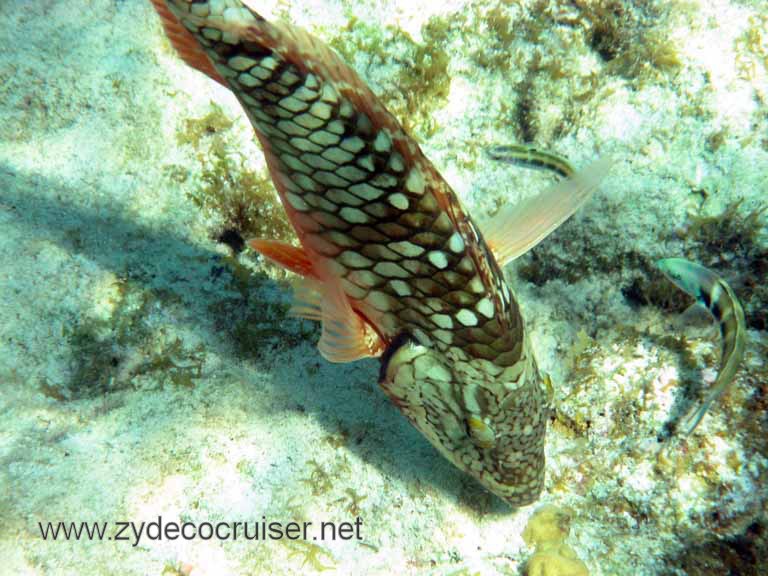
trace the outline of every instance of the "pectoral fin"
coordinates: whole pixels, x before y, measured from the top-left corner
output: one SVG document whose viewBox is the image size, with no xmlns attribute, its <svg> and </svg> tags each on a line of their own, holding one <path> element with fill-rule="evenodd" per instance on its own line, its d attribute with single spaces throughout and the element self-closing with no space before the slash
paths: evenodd
<svg viewBox="0 0 768 576">
<path fill-rule="evenodd" d="M 677 317 L 676 322 L 680 327 L 691 327 L 697 329 L 704 329 L 712 327 L 712 314 L 706 306 L 702 303 L 697 301 L 692 304 L 687 308 Z"/>
<path fill-rule="evenodd" d="M 247 241 L 248 246 L 265 257 L 282 267 L 303 277 L 316 277 L 314 270 L 312 261 L 303 248 L 295 246 L 275 240 L 256 238 Z"/>
<path fill-rule="evenodd" d="M 252 239 L 247 242 L 250 247 L 279 265 L 301 276 L 294 289 L 294 300 L 288 315 L 322 322 L 322 334 L 318 346 L 320 353 L 330 362 L 349 362 L 365 357 L 378 356 L 385 347 L 379 336 L 353 308 L 338 279 L 328 272 L 320 261 L 313 262 L 303 248 L 268 239 Z"/>
<path fill-rule="evenodd" d="M 348 298 L 337 282 L 323 282 L 305 277 L 296 284 L 294 291 L 294 303 L 288 314 L 295 316 L 322 322 L 322 331 L 318 349 L 328 361 L 338 363 L 350 362 L 362 358 L 379 356 L 384 348 L 384 343 L 378 335 L 359 313 L 352 308 Z"/>
<path fill-rule="evenodd" d="M 480 227 L 482 234 L 497 260 L 499 265 L 503 266 L 533 248 L 565 221 L 589 199 L 605 176 L 611 164 L 610 160 L 602 159 L 595 162 L 582 171 L 575 173 L 573 177 L 559 182 L 537 195 L 514 205 L 502 208 L 493 218 Z"/>
<path fill-rule="evenodd" d="M 339 280 L 328 273 L 320 262 L 313 263 L 303 248 L 275 240 L 257 239 L 247 241 L 249 246 L 265 257 L 302 277 L 294 288 L 293 299 L 288 315 L 322 322 L 323 328 L 317 347 L 324 358 L 330 362 L 348 362 L 381 354 L 385 346 L 378 335 L 352 307 L 347 296 L 342 289 Z"/>
</svg>

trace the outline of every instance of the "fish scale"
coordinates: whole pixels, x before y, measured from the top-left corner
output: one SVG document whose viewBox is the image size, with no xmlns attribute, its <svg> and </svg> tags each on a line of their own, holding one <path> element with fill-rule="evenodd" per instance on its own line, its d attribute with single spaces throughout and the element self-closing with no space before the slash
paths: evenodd
<svg viewBox="0 0 768 576">
<path fill-rule="evenodd" d="M 514 506 L 536 500 L 543 482 L 546 412 L 541 381 L 517 305 L 490 250 L 447 183 L 371 91 L 327 46 L 298 28 L 270 23 L 237 1 L 199 2 L 153 0 L 177 49 L 184 41 L 184 30 L 173 28 L 179 21 L 204 51 L 210 64 L 193 64 L 232 89 L 247 113 L 265 153 L 270 172 L 304 250 L 313 261 L 322 263 L 337 279 L 353 310 L 372 325 L 385 346 L 380 384 L 390 398 L 443 455 Z M 186 61 L 195 58 L 179 49 Z"/>
</svg>

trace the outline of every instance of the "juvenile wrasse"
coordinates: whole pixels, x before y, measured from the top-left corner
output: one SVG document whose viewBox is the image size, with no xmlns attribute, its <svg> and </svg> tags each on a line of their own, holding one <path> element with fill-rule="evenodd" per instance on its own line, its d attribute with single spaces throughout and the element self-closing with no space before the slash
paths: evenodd
<svg viewBox="0 0 768 576">
<path fill-rule="evenodd" d="M 351 68 L 323 43 L 297 27 L 268 21 L 238 1 L 152 0 L 167 34 L 182 59 L 233 91 L 248 116 L 264 152 L 272 179 L 301 244 L 300 248 L 268 239 L 251 239 L 250 247 L 304 278 L 292 312 L 323 323 L 318 349 L 329 362 L 346 362 L 368 356 L 381 357 L 380 385 L 389 398 L 446 458 L 513 506 L 525 505 L 537 500 L 544 479 L 544 442 L 547 416 L 544 388 L 516 300 L 501 273 L 501 265 L 531 248 L 588 199 L 608 167 L 601 161 L 526 202 L 519 211 L 502 211 L 481 230 L 462 208 L 455 194 L 415 142 Z"/>
<path fill-rule="evenodd" d="M 692 433 L 710 407 L 723 393 L 732 382 L 743 358 L 746 344 L 746 327 L 744 313 L 741 305 L 730 286 L 720 276 L 704 267 L 681 258 L 670 258 L 657 261 L 657 266 L 676 286 L 696 299 L 698 303 L 703 304 L 719 324 L 722 342 L 720 369 L 716 380 L 711 389 L 697 409 L 692 411 L 685 420 L 686 435 Z"/>
<path fill-rule="evenodd" d="M 576 171 L 567 159 L 551 152 L 540 150 L 532 146 L 520 144 L 493 145 L 488 151 L 489 156 L 494 159 L 512 164 L 538 168 L 546 170 L 552 171 L 566 178 L 572 177 Z"/>
</svg>

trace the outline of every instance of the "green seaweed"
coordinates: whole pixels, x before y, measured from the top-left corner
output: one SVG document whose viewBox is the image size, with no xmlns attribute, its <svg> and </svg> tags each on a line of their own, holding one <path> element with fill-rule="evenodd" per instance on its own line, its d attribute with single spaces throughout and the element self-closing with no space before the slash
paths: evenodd
<svg viewBox="0 0 768 576">
<path fill-rule="evenodd" d="M 160 575 L 161 576 L 188 576 L 189 572 L 189 567 L 177 562 L 166 562 Z"/>
<path fill-rule="evenodd" d="M 232 255 L 221 257 L 221 262 L 228 271 L 230 275 L 230 281 L 228 287 L 230 290 L 237 291 L 241 296 L 243 300 L 248 300 L 252 290 L 261 286 L 262 282 L 262 277 L 257 275 L 251 267 L 247 266 L 236 257 Z M 286 314 L 281 314 L 278 319 L 283 319 Z"/>
<path fill-rule="evenodd" d="M 588 228 L 576 225 L 579 215 L 562 225 L 552 236 L 519 259 L 517 271 L 521 278 L 536 285 L 541 286 L 552 280 L 562 280 L 572 284 L 596 274 L 603 274 L 629 268 L 652 269 L 647 257 L 636 250 L 622 245 L 612 246 L 611 251 L 607 252 L 605 243 L 599 236 L 595 236 Z"/>
<path fill-rule="evenodd" d="M 755 243 L 763 226 L 760 221 L 763 215 L 768 209 L 768 205 L 760 206 L 745 214 L 742 210 L 743 199 L 739 199 L 727 205 L 721 213 L 714 215 L 693 215 L 684 234 L 687 239 L 699 245 L 705 250 L 710 252 L 713 257 L 721 258 L 726 252 L 743 253 L 751 252 L 755 248 Z"/>
<path fill-rule="evenodd" d="M 229 244 L 236 253 L 243 248 L 242 240 L 254 237 L 260 237 L 288 241 L 294 238 L 293 230 L 277 197 L 268 174 L 258 174 L 248 170 L 244 156 L 239 153 L 228 154 L 222 140 L 215 140 L 212 144 L 209 152 L 198 156 L 202 166 L 201 180 L 203 185 L 187 194 L 195 205 L 208 215 L 217 217 L 222 227 L 217 238 L 230 240 Z"/>
<path fill-rule="evenodd" d="M 650 79 L 659 81 L 683 66 L 678 46 L 670 34 L 670 6 L 660 2 L 629 3 L 622 0 L 574 0 L 570 4 L 574 10 L 564 10 L 562 3 L 545 0 L 537 0 L 528 9 L 514 17 L 506 6 L 495 6 L 486 11 L 481 8 L 475 8 L 475 16 L 480 25 L 476 33 L 483 33 L 484 45 L 472 54 L 473 59 L 480 67 L 507 72 L 513 64 L 519 67 L 522 62 L 511 57 L 515 41 L 534 46 L 556 43 L 546 51 L 546 59 L 539 51 L 534 52 L 533 60 L 526 64 L 529 70 L 527 75 L 535 71 L 547 73 L 550 80 L 573 79 L 572 71 L 568 69 L 568 57 L 575 49 L 572 43 L 561 45 L 549 34 L 559 28 L 577 31 L 585 46 L 596 52 L 603 62 L 607 73 L 619 75 L 636 84 L 640 84 Z M 582 91 L 582 99 L 595 95 L 595 90 Z"/>
<path fill-rule="evenodd" d="M 162 372 L 167 375 L 172 385 L 188 388 L 194 388 L 196 380 L 202 378 L 202 370 L 205 360 L 205 351 L 202 344 L 190 349 L 185 349 L 181 338 L 177 338 L 166 344 L 152 354 L 142 367 L 136 370 L 136 375 L 157 372 Z"/>
<path fill-rule="evenodd" d="M 39 382 L 38 390 L 45 396 L 54 400 L 59 401 L 65 401 L 67 398 L 61 388 L 55 385 L 50 384 L 46 378 L 44 378 Z"/>
<path fill-rule="evenodd" d="M 348 430 L 342 427 L 337 433 L 329 434 L 324 437 L 323 441 L 331 447 L 334 448 L 341 448 L 347 446 L 349 440 L 350 434 Z"/>
<path fill-rule="evenodd" d="M 350 473 L 350 465 L 346 456 L 342 456 L 330 463 L 330 468 L 326 469 L 316 459 L 311 459 L 306 462 L 306 467 L 309 472 L 308 476 L 300 479 L 299 482 L 308 486 L 313 497 L 323 496 L 331 492 L 335 485 L 343 483 L 339 480 Z M 352 503 L 357 502 L 353 498 Z"/>
<path fill-rule="evenodd" d="M 725 127 L 710 134 L 707 138 L 707 145 L 711 152 L 717 152 L 726 141 L 728 137 L 728 131 Z"/>
<path fill-rule="evenodd" d="M 680 534 L 681 541 L 686 544 L 668 552 L 663 559 L 664 565 L 690 576 L 708 576 L 712 574 L 737 574 L 743 576 L 762 576 L 765 572 L 764 568 L 768 563 L 768 520 L 764 511 L 751 511 L 734 519 L 735 529 L 727 530 L 719 526 L 704 533 L 710 535 L 702 539 L 700 531 Z M 720 518 L 721 514 L 716 511 L 710 517 L 715 520 Z"/>
<path fill-rule="evenodd" d="M 633 278 L 629 283 L 622 288 L 622 293 L 628 302 L 635 305 L 646 306 L 650 305 L 655 306 L 669 313 L 679 313 L 686 309 L 691 303 L 690 297 L 670 283 L 668 279 L 652 269 L 649 263 L 641 268 L 641 273 Z"/>
<path fill-rule="evenodd" d="M 63 336 L 72 351 L 73 363 L 67 396 L 73 399 L 96 396 L 105 392 L 117 390 L 129 386 L 129 382 L 123 379 L 117 378 L 125 352 L 134 348 L 139 343 L 149 338 L 150 332 L 144 321 L 148 313 L 149 294 L 124 278 L 119 278 L 112 284 L 116 291 L 114 311 L 109 319 L 79 319 L 63 328 Z"/>
<path fill-rule="evenodd" d="M 760 77 L 759 67 L 763 67 L 763 72 L 768 72 L 768 25 L 768 14 L 757 14 L 749 17 L 749 26 L 737 40 L 735 44 L 737 49 L 736 56 L 737 66 L 741 77 L 748 80 L 754 80 Z"/>
<path fill-rule="evenodd" d="M 178 145 L 190 145 L 198 150 L 197 158 L 201 168 L 199 186 L 187 192 L 187 196 L 204 214 L 217 220 L 218 229 L 214 234 L 217 240 L 229 246 L 235 254 L 244 250 L 246 240 L 252 237 L 263 237 L 281 240 L 290 240 L 294 238 L 294 233 L 278 200 L 270 176 L 266 173 L 257 173 L 250 170 L 243 154 L 228 150 L 226 136 L 234 123 L 217 103 L 211 102 L 211 110 L 204 117 L 185 119 L 184 128 L 176 134 Z M 166 165 L 164 169 L 168 178 L 178 183 L 187 183 L 189 175 L 185 168 L 177 165 Z"/>
<path fill-rule="evenodd" d="M 58 389 L 50 385 L 41 385 L 41 391 L 48 396 L 56 398 L 60 396 L 69 400 L 99 396 L 103 394 L 136 387 L 136 377 L 144 375 L 164 374 L 172 385 L 194 387 L 194 381 L 201 377 L 206 353 L 201 345 L 191 349 L 186 348 L 179 337 L 170 338 L 163 329 L 153 330 L 150 326 L 150 316 L 154 303 L 168 301 L 168 296 L 159 291 L 147 290 L 124 278 L 119 278 L 112 284 L 115 288 L 114 309 L 109 318 L 87 319 L 81 318 L 63 328 L 63 336 L 72 352 L 71 376 L 65 387 Z"/>
<path fill-rule="evenodd" d="M 363 501 L 367 499 L 368 495 L 360 495 L 357 491 L 347 486 L 344 490 L 345 496 L 335 501 L 338 503 L 347 503 L 344 509 L 352 516 L 355 517 L 359 516 L 361 510 L 360 506 Z"/>
<path fill-rule="evenodd" d="M 383 28 L 352 17 L 339 34 L 328 42 L 350 65 L 354 64 L 356 55 L 361 54 L 377 67 L 394 64 L 397 68 L 396 75 L 384 79 L 385 89 L 378 95 L 389 111 L 399 118 L 406 131 L 420 130 L 429 136 L 436 131 L 437 125 L 432 116 L 432 111 L 446 103 L 451 80 L 448 70 L 450 58 L 445 46 L 450 26 L 447 19 L 432 17 L 422 28 L 421 32 L 424 42 L 419 44 L 407 32 L 396 26 L 388 25 Z"/>
<path fill-rule="evenodd" d="M 251 361 L 263 358 L 265 354 L 275 349 L 282 349 L 294 347 L 307 341 L 313 341 L 319 338 L 319 327 L 316 323 L 288 316 L 290 305 L 287 299 L 275 300 L 275 292 L 265 293 L 270 288 L 265 275 L 256 271 L 244 258 L 231 255 L 220 258 L 219 263 L 212 268 L 212 275 L 222 283 L 220 291 L 223 297 L 208 305 L 208 309 L 218 329 L 227 335 L 237 356 Z"/>
<path fill-rule="evenodd" d="M 538 75 L 538 59 L 534 56 L 534 62 L 529 66 L 528 71 L 524 79 L 516 88 L 516 92 L 520 95 L 516 103 L 514 110 L 514 124 L 517 128 L 520 141 L 526 143 L 532 143 L 536 140 L 539 130 L 538 118 L 536 114 L 537 106 L 536 92 L 534 88 L 534 82 Z"/>
<path fill-rule="evenodd" d="M 184 129 L 177 133 L 176 137 L 178 145 L 191 145 L 197 148 L 200 144 L 202 139 L 225 132 L 233 126 L 233 121 L 227 116 L 219 105 L 212 101 L 210 103 L 211 111 L 201 118 L 195 118 L 185 119 L 184 124 Z"/>
<path fill-rule="evenodd" d="M 621 0 L 574 0 L 574 4 L 579 12 L 578 24 L 585 30 L 587 43 L 597 52 L 605 63 L 608 71 L 641 83 L 650 77 L 657 78 L 663 75 L 675 71 L 682 66 L 678 47 L 670 37 L 670 32 L 659 23 L 669 22 L 668 13 L 670 6 L 656 2 L 649 2 L 640 4 L 628 3 Z"/>
<path fill-rule="evenodd" d="M 236 321 L 231 332 L 236 352 L 240 357 L 248 359 L 262 359 L 267 351 L 276 348 L 284 349 L 294 347 L 306 341 L 314 341 L 319 337 L 317 328 L 315 324 L 294 319 L 282 320 L 287 312 L 288 306 L 284 305 L 280 307 L 273 306 L 261 307 L 255 307 L 248 310 L 245 316 Z"/>
<path fill-rule="evenodd" d="M 485 28 L 484 41 L 482 46 L 472 53 L 472 59 L 479 66 L 486 69 L 508 72 L 513 62 L 510 52 L 511 46 L 520 30 L 514 26 L 512 18 L 508 11 L 503 6 L 496 6 L 484 13 L 478 11 L 476 17 L 481 26 Z"/>
<path fill-rule="evenodd" d="M 314 458 L 306 462 L 310 472 L 308 477 L 300 480 L 303 483 L 310 487 L 313 496 L 319 496 L 330 491 L 333 486 L 333 480 L 331 476 Z"/>
<path fill-rule="evenodd" d="M 701 214 L 691 216 L 687 226 L 679 233 L 686 245 L 687 257 L 715 270 L 725 278 L 735 290 L 743 305 L 748 326 L 757 329 L 768 330 L 768 318 L 764 311 L 768 308 L 768 286 L 764 280 L 768 275 L 768 246 L 765 242 L 767 203 L 759 203 L 750 210 L 745 210 L 742 198 L 727 205 L 721 213 L 715 215 Z"/>
<path fill-rule="evenodd" d="M 336 564 L 336 560 L 328 550 L 317 544 L 303 540 L 284 540 L 283 543 L 289 550 L 289 557 L 299 556 L 302 560 L 302 568 L 308 564 L 315 572 L 320 572 L 335 569 Z M 329 564 L 324 563 L 324 559 Z"/>
</svg>

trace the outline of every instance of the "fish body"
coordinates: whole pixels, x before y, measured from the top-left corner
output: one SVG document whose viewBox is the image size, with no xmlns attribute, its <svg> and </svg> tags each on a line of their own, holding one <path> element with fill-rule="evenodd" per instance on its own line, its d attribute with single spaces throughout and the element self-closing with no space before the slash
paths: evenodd
<svg viewBox="0 0 768 576">
<path fill-rule="evenodd" d="M 566 178 L 572 177 L 576 171 L 567 159 L 553 153 L 538 149 L 532 146 L 516 144 L 508 145 L 498 145 L 491 147 L 488 151 L 489 156 L 495 160 L 502 161 L 511 164 L 520 165 L 531 168 L 537 168 L 554 172 Z"/>
<path fill-rule="evenodd" d="M 746 324 L 743 309 L 732 289 L 721 277 L 705 267 L 681 258 L 669 258 L 657 261 L 658 268 L 679 288 L 693 297 L 710 312 L 719 325 L 722 340 L 720 369 L 717 378 L 710 391 L 696 410 L 691 411 L 684 422 L 686 434 L 690 434 L 698 425 L 709 408 L 723 393 L 733 381 L 744 355 L 746 344 Z"/>
<path fill-rule="evenodd" d="M 328 360 L 340 362 L 370 356 L 381 358 L 380 385 L 389 398 L 446 458 L 515 507 L 536 501 L 544 480 L 544 445 L 547 414 L 542 381 L 516 301 L 487 242 L 446 181 L 361 79 L 329 47 L 299 28 L 267 21 L 238 1 L 152 0 L 176 49 L 183 59 L 232 90 L 250 119 L 264 152 L 273 181 L 301 244 L 300 248 L 265 239 L 253 239 L 249 246 L 305 278 L 293 310 L 299 315 L 323 322 L 319 350 Z"/>
</svg>

